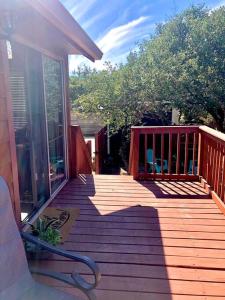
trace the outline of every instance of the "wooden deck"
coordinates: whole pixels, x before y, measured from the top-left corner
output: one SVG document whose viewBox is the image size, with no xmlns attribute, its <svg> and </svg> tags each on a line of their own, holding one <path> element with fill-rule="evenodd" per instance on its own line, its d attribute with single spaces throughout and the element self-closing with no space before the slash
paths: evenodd
<svg viewBox="0 0 225 300">
<path fill-rule="evenodd" d="M 75 223 L 68 239 L 62 248 L 72 251 L 76 251 L 91 257 L 98 263 L 102 274 L 102 279 L 96 291 L 97 299 L 102 300 L 130 300 L 173 299 L 177 300 L 190 299 L 225 299 L 225 217 L 200 186 L 199 182 L 170 182 L 166 181 L 154 182 L 136 182 L 130 176 L 92 175 L 83 176 L 68 183 L 53 202 L 51 206 L 66 207 L 80 207 L 80 217 Z M 52 260 L 39 262 L 40 265 L 64 272 L 68 272 L 76 266 L 68 260 L 62 260 L 54 256 Z M 77 269 L 88 277 L 87 271 L 80 266 L 76 265 Z M 76 295 L 77 291 L 71 288 L 59 286 Z"/>
</svg>

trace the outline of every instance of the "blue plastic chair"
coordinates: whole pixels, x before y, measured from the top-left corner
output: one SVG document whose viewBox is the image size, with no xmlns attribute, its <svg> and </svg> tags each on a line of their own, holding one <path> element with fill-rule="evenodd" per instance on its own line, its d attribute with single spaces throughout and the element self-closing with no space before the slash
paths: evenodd
<svg viewBox="0 0 225 300">
<path fill-rule="evenodd" d="M 193 160 L 190 160 L 189 163 L 188 174 L 192 174 L 192 168 Z M 197 174 L 197 170 L 196 161 L 194 164 L 194 170 L 193 174 L 196 175 Z"/>
<path fill-rule="evenodd" d="M 153 150 L 151 149 L 147 149 L 147 163 L 152 167 L 152 171 L 156 170 L 156 173 L 161 173 L 161 160 L 160 158 L 156 158 L 155 160 L 155 164 L 153 161 Z M 168 162 L 167 160 L 163 160 L 163 171 L 168 170 Z M 158 164 L 159 162 L 159 166 Z"/>
</svg>

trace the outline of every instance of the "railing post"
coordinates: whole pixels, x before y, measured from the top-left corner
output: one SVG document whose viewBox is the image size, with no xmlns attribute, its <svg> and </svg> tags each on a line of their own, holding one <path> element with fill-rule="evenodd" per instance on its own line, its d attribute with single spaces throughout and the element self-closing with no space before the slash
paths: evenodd
<svg viewBox="0 0 225 300">
<path fill-rule="evenodd" d="M 187 132 L 185 135 L 185 154 L 184 169 L 184 174 L 188 175 L 188 150 L 189 136 Z"/>
<path fill-rule="evenodd" d="M 70 142 L 70 178 L 76 178 L 78 174 L 77 173 L 77 127 L 75 126 L 70 126 L 70 131 L 71 135 Z"/>
<path fill-rule="evenodd" d="M 134 180 L 138 179 L 138 175 L 139 161 L 139 131 L 138 131 L 134 129 L 133 132 L 134 136 L 133 134 L 133 178 Z"/>
<path fill-rule="evenodd" d="M 133 175 L 133 155 L 134 139 L 134 132 L 132 128 L 131 127 L 130 138 L 130 145 L 129 160 L 129 174 L 132 175 Z"/>
<path fill-rule="evenodd" d="M 196 154 L 196 133 L 194 133 L 193 136 L 193 144 L 192 159 L 192 174 L 195 175 L 196 175 L 195 172 L 196 174 L 195 170 L 195 166 Z"/>
<path fill-rule="evenodd" d="M 161 136 L 161 173 L 163 176 L 164 172 L 164 134 L 162 131 Z"/>
<path fill-rule="evenodd" d="M 168 174 L 171 174 L 172 162 L 172 135 L 173 134 L 169 133 L 169 146 L 168 161 Z"/>
<path fill-rule="evenodd" d="M 70 178 L 75 178 L 80 174 L 91 174 L 92 172 L 91 153 L 90 153 L 86 144 L 81 130 L 79 126 L 75 125 L 71 127 L 71 137 L 69 153 L 70 153 Z"/>
<path fill-rule="evenodd" d="M 176 174 L 180 174 L 180 132 L 178 132 L 177 137 L 177 154 L 176 169 Z"/>
<path fill-rule="evenodd" d="M 198 170 L 197 172 L 198 176 L 203 176 L 203 162 L 204 146 L 204 138 L 202 133 L 199 129 L 198 147 Z"/>
</svg>

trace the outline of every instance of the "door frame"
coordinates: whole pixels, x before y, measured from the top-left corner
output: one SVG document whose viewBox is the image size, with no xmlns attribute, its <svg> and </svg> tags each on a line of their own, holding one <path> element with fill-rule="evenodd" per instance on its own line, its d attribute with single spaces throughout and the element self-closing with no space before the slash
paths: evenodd
<svg viewBox="0 0 225 300">
<path fill-rule="evenodd" d="M 69 164 L 68 157 L 68 135 L 67 131 L 68 125 L 68 120 L 66 110 L 66 96 L 65 81 L 64 64 L 64 60 L 62 59 L 57 58 L 54 56 L 48 55 L 50 54 L 41 53 L 42 61 L 42 75 L 43 81 L 44 101 L 45 117 L 47 136 L 46 134 L 47 142 L 47 149 L 49 177 L 49 183 L 50 199 L 52 195 L 55 195 L 59 192 L 57 192 L 64 183 L 68 181 L 69 175 L 68 168 Z M 61 184 L 59 186 L 54 192 L 52 192 L 50 176 L 50 168 L 49 170 L 50 162 L 48 137 L 47 110 L 47 104 L 45 92 L 44 71 L 43 58 L 44 56 L 56 61 L 60 63 L 61 84 L 62 88 L 61 94 L 62 94 L 63 119 L 63 143 L 64 141 L 63 148 L 64 152 L 65 170 L 64 169 L 65 174 L 65 178 Z"/>
</svg>

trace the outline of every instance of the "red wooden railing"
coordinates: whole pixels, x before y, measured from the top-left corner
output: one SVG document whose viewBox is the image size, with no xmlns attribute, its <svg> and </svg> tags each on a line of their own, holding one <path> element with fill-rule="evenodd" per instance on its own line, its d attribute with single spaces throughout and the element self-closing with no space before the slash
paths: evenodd
<svg viewBox="0 0 225 300">
<path fill-rule="evenodd" d="M 92 152 L 92 144 L 91 140 L 90 140 L 86 142 L 86 145 L 88 150 L 91 156 Z"/>
<path fill-rule="evenodd" d="M 70 159 L 70 177 L 77 177 L 78 174 L 91 174 L 92 172 L 91 152 L 89 148 L 90 148 L 85 141 L 81 130 L 79 126 L 77 125 L 72 125 L 70 128 L 71 135 L 71 139 L 69 151 Z"/>
<path fill-rule="evenodd" d="M 224 213 L 225 213 L 225 160 L 225 134 L 210 128 L 206 126 L 199 126 L 200 144 L 201 144 L 200 153 L 199 174 L 201 177 L 205 187 L 209 190 L 213 198 Z"/>
<path fill-rule="evenodd" d="M 95 170 L 96 174 L 102 174 L 103 170 L 103 163 L 107 155 L 107 129 L 108 128 L 104 127 L 95 135 Z"/>
<path fill-rule="evenodd" d="M 131 127 L 131 134 L 130 156 L 129 167 L 129 172 L 136 180 L 147 179 L 156 179 L 193 180 L 201 180 L 205 187 L 210 193 L 222 211 L 225 213 L 225 134 L 217 131 L 206 126 L 161 126 L 157 127 Z"/>
<path fill-rule="evenodd" d="M 198 141 L 199 137 L 198 132 L 199 130 L 197 126 L 175 126 L 171 127 L 167 126 L 160 126 L 156 127 L 132 127 L 131 132 L 130 163 L 130 172 L 134 177 L 134 179 L 183 179 L 194 180 L 198 179 L 197 173 L 198 157 Z"/>
</svg>

